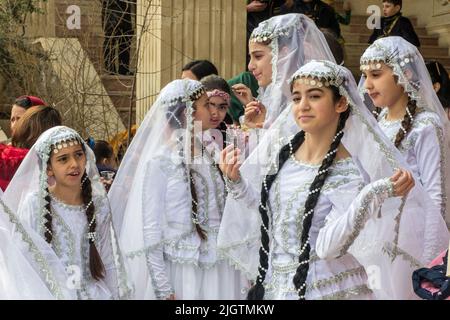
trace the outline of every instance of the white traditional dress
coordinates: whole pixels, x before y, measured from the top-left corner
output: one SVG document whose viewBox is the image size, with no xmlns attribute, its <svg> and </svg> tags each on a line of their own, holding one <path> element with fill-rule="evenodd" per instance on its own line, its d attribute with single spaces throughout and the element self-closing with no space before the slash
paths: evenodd
<svg viewBox="0 0 450 320">
<path fill-rule="evenodd" d="M 89 265 L 89 232 L 85 206 L 79 206 L 67 205 L 50 193 L 50 213 L 52 217 L 52 241 L 50 245 L 58 260 L 44 261 L 52 268 L 56 265 L 63 265 L 67 274 L 67 288 L 72 290 L 74 299 L 124 299 L 130 296 L 131 289 L 128 283 L 120 250 L 116 239 L 111 217 L 111 211 L 104 187 L 100 181 L 93 152 L 84 142 L 77 132 L 67 127 L 59 126 L 50 129 L 43 133 L 29 152 L 22 163 L 4 194 L 2 198 L 11 209 L 16 211 L 23 224 L 36 232 L 44 240 L 46 218 L 47 190 L 50 183 L 46 171 L 46 165 L 53 148 L 75 141 L 83 145 L 87 160 L 86 167 L 86 173 L 90 180 L 92 192 L 92 202 L 95 208 L 96 233 L 94 243 L 105 267 L 104 279 L 96 280 L 92 278 Z"/>
<path fill-rule="evenodd" d="M 201 83 L 193 80 L 175 80 L 166 86 L 162 91 L 141 125 L 123 160 L 109 195 L 114 213 L 114 222 L 120 233 L 120 245 L 127 258 L 128 270 L 136 290 L 135 299 L 166 299 L 173 293 L 176 299 L 239 299 L 243 297 L 242 290 L 247 283 L 237 270 L 217 251 L 217 238 L 226 196 L 224 184 L 221 175 L 210 154 L 197 139 L 196 150 L 202 150 L 203 156 L 190 157 L 191 146 L 189 142 L 195 137 L 201 137 L 203 132 L 194 130 L 193 103 L 205 92 Z M 202 240 L 196 229 L 196 224 L 207 233 L 207 239 Z M 191 191 L 191 182 L 195 189 L 196 199 L 196 211 L 192 205 L 194 200 Z M 216 143 L 210 143 L 207 150 L 215 149 Z"/>
<path fill-rule="evenodd" d="M 116 265 L 115 267 L 113 248 L 111 240 L 111 215 L 106 198 L 94 198 L 94 204 L 96 208 L 96 216 L 97 226 L 96 230 L 97 236 L 96 246 L 105 268 L 105 278 L 97 281 L 92 278 L 89 267 L 89 245 L 87 237 L 88 229 L 87 220 L 84 206 L 80 206 L 68 205 L 51 195 L 52 228 L 53 232 L 52 247 L 61 261 L 74 275 L 74 286 L 76 289 L 78 299 L 100 300 L 113 299 L 119 299 L 119 290 Z M 39 207 L 39 197 L 38 193 L 31 193 L 19 207 L 19 214 L 22 221 L 30 226 L 35 230 L 38 230 L 40 218 L 36 213 Z M 80 274 L 79 282 L 75 277 Z"/>
</svg>

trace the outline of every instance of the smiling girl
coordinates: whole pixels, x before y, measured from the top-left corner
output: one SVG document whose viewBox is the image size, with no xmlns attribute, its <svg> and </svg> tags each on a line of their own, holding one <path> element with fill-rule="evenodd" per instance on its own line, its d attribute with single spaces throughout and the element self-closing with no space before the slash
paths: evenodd
<svg viewBox="0 0 450 320">
<path fill-rule="evenodd" d="M 51 246 L 74 280 L 73 286 L 78 299 L 114 299 L 126 297 L 129 293 L 120 254 L 115 239 L 111 221 L 110 207 L 103 187 L 99 179 L 93 153 L 74 129 L 59 126 L 48 130 L 41 135 L 24 160 L 3 197 L 13 210 L 17 209 L 18 214 L 24 222 L 39 233 Z"/>
<path fill-rule="evenodd" d="M 248 67 L 249 71 L 253 73 L 260 87 L 257 99 L 252 96 L 250 89 L 240 83 L 232 87 L 236 95 L 245 106 L 245 123 L 248 128 L 268 128 L 287 106 L 290 94 L 288 80 L 298 68 L 311 59 L 322 59 L 335 61 L 323 35 L 312 20 L 301 14 L 287 14 L 274 17 L 260 23 L 258 27 L 252 31 L 249 44 L 250 61 Z"/>
<path fill-rule="evenodd" d="M 287 140 L 267 164 L 259 164 L 267 169 L 260 184 L 248 178 L 252 168 L 241 168 L 238 160 L 240 151 L 229 147 L 223 151 L 221 168 L 224 173 L 229 193 L 219 235 L 219 247 L 244 271 L 257 280 L 248 295 L 248 299 L 341 299 L 404 298 L 413 294 L 408 273 L 410 266 L 386 257 L 384 249 L 394 244 L 421 260 L 423 246 L 405 241 L 405 229 L 401 229 L 399 240 L 395 238 L 395 221 L 393 215 L 400 204 L 399 197 L 408 194 L 415 184 L 411 172 L 401 169 L 393 147 L 382 136 L 358 95 L 352 75 L 347 69 L 327 61 L 311 61 L 294 74 L 292 82 L 292 115 L 300 131 Z M 383 266 L 381 283 L 389 285 L 378 288 L 369 287 L 366 273 L 374 262 Z M 373 225 L 378 213 L 383 217 L 384 228 L 377 229 Z M 412 214 L 401 223 L 416 225 L 416 216 Z M 395 294 L 390 286 L 393 278 L 401 289 Z M 423 232 L 414 228 L 411 232 L 423 240 Z M 381 152 L 384 156 L 374 154 L 373 149 Z M 369 255 L 372 261 L 363 260 Z M 367 227 L 367 222 L 372 220 L 372 224 Z"/>
</svg>

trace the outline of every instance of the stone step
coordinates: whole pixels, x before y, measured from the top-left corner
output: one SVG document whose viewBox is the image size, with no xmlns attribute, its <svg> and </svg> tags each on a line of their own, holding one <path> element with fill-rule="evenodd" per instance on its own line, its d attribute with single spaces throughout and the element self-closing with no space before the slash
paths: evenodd
<svg viewBox="0 0 450 320">
<path fill-rule="evenodd" d="M 425 56 L 446 56 L 448 53 L 448 49 L 435 46 L 421 46 L 420 48 L 420 52 Z M 347 54 L 352 55 L 359 55 L 361 56 L 367 48 L 369 44 L 361 43 L 352 43 L 346 42 L 345 45 L 345 49 Z"/>
<path fill-rule="evenodd" d="M 105 88 L 108 92 L 112 92 L 129 91 L 131 90 L 134 76 L 113 75 L 109 75 L 105 74 L 100 76 L 102 77 L 101 78 Z"/>
<path fill-rule="evenodd" d="M 351 33 L 356 33 L 365 34 L 369 37 L 371 35 L 373 31 L 367 28 L 366 24 L 354 24 L 353 22 L 348 26 L 341 25 L 342 35 L 343 33 L 344 39 L 346 34 Z M 416 27 L 415 30 L 417 34 L 419 37 L 428 35 L 427 31 L 425 27 Z"/>
<path fill-rule="evenodd" d="M 362 43 L 366 44 L 368 42 L 369 36 L 369 35 L 357 33 L 348 33 L 344 35 L 343 35 L 346 42 L 347 43 Z M 421 45 L 428 46 L 437 46 L 439 45 L 439 41 L 438 37 L 434 36 L 421 36 L 420 39 Z"/>
</svg>

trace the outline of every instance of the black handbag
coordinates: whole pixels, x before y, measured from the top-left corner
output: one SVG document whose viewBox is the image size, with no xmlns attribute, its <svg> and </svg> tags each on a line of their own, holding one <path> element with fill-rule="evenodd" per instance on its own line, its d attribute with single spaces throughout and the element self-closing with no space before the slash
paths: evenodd
<svg viewBox="0 0 450 320">
<path fill-rule="evenodd" d="M 437 265 L 430 268 L 421 268 L 413 272 L 412 279 L 413 287 L 414 291 L 417 295 L 423 299 L 428 300 L 444 300 L 450 296 L 450 277 L 446 277 L 448 258 L 448 250 L 443 259 L 443 264 Z M 429 282 L 439 291 L 431 292 L 425 288 L 422 287 L 422 283 L 425 281 Z"/>
</svg>

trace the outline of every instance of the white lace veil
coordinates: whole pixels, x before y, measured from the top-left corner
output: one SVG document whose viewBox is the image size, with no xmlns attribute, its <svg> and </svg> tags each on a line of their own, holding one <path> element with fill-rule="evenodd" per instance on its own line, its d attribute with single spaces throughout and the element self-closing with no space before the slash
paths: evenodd
<svg viewBox="0 0 450 320">
<path fill-rule="evenodd" d="M 270 41 L 269 46 L 272 52 L 272 81 L 266 88 L 260 88 L 258 98 L 267 109 L 267 113 L 264 127 L 269 127 L 281 113 L 287 105 L 290 97 L 289 82 L 290 77 L 304 64 L 308 61 L 314 59 L 321 59 L 336 62 L 323 34 L 312 20 L 302 14 L 286 14 L 273 17 L 260 23 L 253 31 L 250 38 L 250 42 L 266 43 Z"/>
<path fill-rule="evenodd" d="M 382 218 L 371 218 L 366 226 L 358 225 L 354 233 L 354 241 L 349 250 L 369 271 L 374 266 L 380 270 L 381 278 L 381 285 L 373 290 L 379 298 L 403 298 L 412 292 L 410 276 L 416 266 L 421 266 L 448 245 L 448 231 L 438 210 L 429 207 L 429 198 L 423 193 L 423 189 L 419 184 L 411 192 L 404 203 L 399 197 L 386 200 L 380 213 Z M 380 130 L 376 121 L 360 98 L 354 78 L 349 70 L 328 61 L 313 61 L 300 68 L 293 77 L 311 78 L 323 84 L 327 82 L 339 88 L 340 94 L 346 97 L 352 111 L 346 123 L 342 142 L 360 169 L 367 183 L 391 176 L 396 168 L 407 168 L 399 152 Z M 218 247 L 235 265 L 246 273 L 251 280 L 256 278 L 259 258 L 261 218 L 257 206 L 251 207 L 242 200 L 235 200 L 229 194 L 226 204 L 218 237 Z M 291 111 L 292 103 L 279 118 L 240 169 L 241 176 L 249 182 L 255 190 L 261 190 L 262 180 L 270 165 L 276 158 L 279 149 L 288 142 L 288 138 L 300 130 L 295 124 Z M 430 223 L 430 228 L 426 230 L 426 223 Z M 435 230 L 433 234 L 427 234 L 431 229 Z"/>
<path fill-rule="evenodd" d="M 129 269 L 129 274 L 135 287 L 136 298 L 143 299 L 155 299 L 146 262 L 146 250 L 158 246 L 164 241 L 174 240 L 193 230 L 193 223 L 185 224 L 180 222 L 177 228 L 164 228 L 165 222 L 161 221 L 163 237 L 145 248 L 143 232 L 143 212 L 145 208 L 143 201 L 143 189 L 144 185 L 159 187 L 163 182 L 156 177 L 144 177 L 147 166 L 151 163 L 157 163 L 161 157 L 170 157 L 174 163 L 185 164 L 186 177 L 189 176 L 190 143 L 194 128 L 193 113 L 193 103 L 205 93 L 203 85 L 197 81 L 185 79 L 173 81 L 163 88 L 154 104 L 153 104 L 139 128 L 123 159 L 109 194 L 113 212 L 114 223 L 119 232 L 120 246 L 126 256 Z M 186 188 L 190 190 L 189 178 L 186 178 Z M 191 203 L 185 204 L 190 207 Z M 166 213 L 162 213 L 163 218 Z"/>
<path fill-rule="evenodd" d="M 417 103 L 417 107 L 431 112 L 437 115 L 436 119 L 442 130 L 440 138 L 443 158 L 442 161 L 442 174 L 445 193 L 443 209 L 442 215 L 446 217 L 447 222 L 450 227 L 450 209 L 447 201 L 450 195 L 450 123 L 446 114 L 435 92 L 427 69 L 422 56 L 417 48 L 402 38 L 397 36 L 393 36 L 376 40 L 363 54 L 360 61 L 361 66 L 361 70 L 365 70 L 376 69 L 380 67 L 380 63 L 384 63 L 391 68 L 393 73 L 397 78 L 399 83 L 407 93 L 409 97 Z M 365 103 L 371 111 L 375 109 L 372 100 L 368 95 L 365 88 L 365 77 L 362 75 L 359 85 L 359 89 Z"/>
<path fill-rule="evenodd" d="M 105 189 L 100 181 L 95 159 L 94 153 L 75 130 L 64 126 L 58 126 L 47 130 L 41 135 L 25 157 L 10 183 L 2 198 L 6 205 L 14 212 L 19 213 L 21 209 L 21 205 L 30 194 L 38 194 L 38 208 L 33 208 L 33 215 L 38 215 L 38 228 L 37 232 L 41 239 L 45 241 L 44 231 L 44 225 L 46 222 L 45 213 L 45 207 L 48 202 L 44 199 L 48 194 L 46 190 L 51 182 L 48 178 L 47 173 L 47 166 L 52 148 L 57 145 L 69 145 L 72 141 L 76 140 L 84 146 L 87 161 L 86 166 L 86 172 L 91 182 L 92 192 L 92 198 L 100 198 L 104 199 L 107 197 Z M 112 237 L 111 241 L 114 249 L 114 256 L 119 284 L 119 297 L 125 297 L 129 293 L 129 289 L 126 280 L 125 270 L 120 252 L 117 245 L 116 235 L 112 223 L 111 226 L 111 233 Z M 56 265 L 61 262 L 53 261 L 48 265 Z"/>
</svg>

